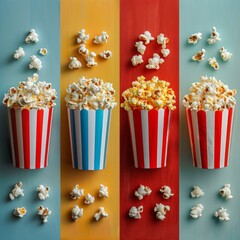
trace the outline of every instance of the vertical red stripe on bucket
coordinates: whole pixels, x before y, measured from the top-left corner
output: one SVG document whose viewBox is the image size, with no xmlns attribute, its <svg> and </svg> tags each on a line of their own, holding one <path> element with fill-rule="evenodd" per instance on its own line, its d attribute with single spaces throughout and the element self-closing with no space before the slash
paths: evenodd
<svg viewBox="0 0 240 240">
<path fill-rule="evenodd" d="M 18 167 L 18 169 L 20 165 L 19 162 L 19 153 L 17 141 L 17 135 L 16 122 L 16 118 L 15 109 L 10 109 L 11 119 L 12 130 L 13 138 L 13 145 L 15 146 L 11 146 L 14 148 L 15 157 L 16 167 Z"/>
<path fill-rule="evenodd" d="M 141 116 L 141 111 L 136 110 L 134 111 L 133 112 L 134 125 L 135 133 L 136 147 L 137 151 L 138 167 L 140 168 L 144 168 L 144 157 L 143 146 L 142 129 L 141 131 L 142 127 Z"/>
<path fill-rule="evenodd" d="M 167 140 L 168 128 L 169 114 L 169 110 L 167 107 L 164 111 L 164 121 L 163 128 L 162 145 L 162 152 L 161 163 L 161 167 L 164 167 L 165 165 L 165 160 L 167 148 Z"/>
<path fill-rule="evenodd" d="M 231 107 L 228 112 L 228 116 L 227 129 L 226 144 L 225 154 L 224 167 L 228 166 L 229 151 L 230 143 L 231 136 L 232 124 L 232 120 L 233 110 Z"/>
<path fill-rule="evenodd" d="M 222 128 L 222 111 L 216 111 L 215 114 L 215 121 L 214 138 L 214 168 L 220 168 L 220 160 L 221 146 Z"/>
<path fill-rule="evenodd" d="M 36 125 L 37 123 L 36 136 L 36 166 L 35 164 L 36 169 L 40 168 L 41 164 L 41 157 L 42 141 L 42 137 L 43 123 L 44 109 L 43 111 L 42 109 L 37 111 L 37 121 Z"/>
<path fill-rule="evenodd" d="M 24 160 L 24 168 L 26 169 L 30 169 L 30 124 L 29 119 L 30 117 L 29 110 L 23 109 L 22 111 L 21 109 L 22 119 L 22 126 L 23 142 Z"/>
<path fill-rule="evenodd" d="M 149 138 L 149 146 L 150 164 L 150 168 L 156 168 L 157 166 L 157 156 L 158 138 L 158 111 L 154 110 L 150 111 L 148 111 L 148 120 Z"/>
<path fill-rule="evenodd" d="M 199 135 L 200 149 L 202 164 L 202 168 L 208 168 L 208 162 L 207 145 L 207 137 L 206 120 L 206 113 L 203 111 L 201 110 L 197 112 L 198 120 Z"/>
</svg>

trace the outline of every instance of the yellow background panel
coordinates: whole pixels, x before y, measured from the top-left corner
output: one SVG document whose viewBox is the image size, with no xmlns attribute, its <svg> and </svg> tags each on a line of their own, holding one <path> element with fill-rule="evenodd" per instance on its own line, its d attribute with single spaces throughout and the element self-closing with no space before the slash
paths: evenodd
<svg viewBox="0 0 240 240">
<path fill-rule="evenodd" d="M 61 0 L 61 240 L 85 239 L 89 240 L 94 239 L 119 239 L 119 138 L 119 0 Z M 84 171 L 72 169 L 71 158 L 70 143 L 68 130 L 67 113 L 64 100 L 66 87 L 71 83 L 77 81 L 81 76 L 90 77 L 98 77 L 106 81 L 112 82 L 116 92 L 117 107 L 113 109 L 112 115 L 106 164 L 106 169 L 98 171 Z M 103 60 L 97 57 L 98 66 L 91 68 L 87 68 L 83 57 L 77 52 L 78 44 L 76 43 L 77 33 L 82 28 L 86 29 L 86 33 L 90 33 L 90 38 L 87 44 L 87 48 L 91 51 L 98 53 L 104 50 L 111 50 L 113 54 L 112 58 L 108 60 Z M 84 201 L 83 197 L 78 200 L 71 200 L 69 193 L 75 184 L 79 184 L 81 188 L 84 188 L 84 194 L 90 193 L 96 198 L 95 203 L 91 205 L 84 205 Z M 84 213 L 83 217 L 75 222 L 71 219 L 71 210 L 76 204 L 84 208 Z M 101 45 L 97 45 L 93 44 L 93 39 L 95 35 L 99 35 L 102 31 L 106 31 L 109 36 L 108 42 Z M 93 216 L 100 206 L 103 206 L 110 216 L 98 222 L 93 221 Z M 69 70 L 68 65 L 70 56 L 76 56 L 84 66 L 80 69 Z M 102 199 L 98 198 L 98 190 L 101 183 L 109 187 L 109 198 Z"/>
</svg>

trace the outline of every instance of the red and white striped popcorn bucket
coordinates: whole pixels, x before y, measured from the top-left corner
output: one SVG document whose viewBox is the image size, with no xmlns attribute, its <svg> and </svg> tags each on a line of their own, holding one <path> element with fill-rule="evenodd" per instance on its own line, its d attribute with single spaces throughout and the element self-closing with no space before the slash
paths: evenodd
<svg viewBox="0 0 240 240">
<path fill-rule="evenodd" d="M 214 111 L 205 111 L 201 110 L 197 111 L 196 110 L 186 109 L 186 112 L 188 125 L 190 140 L 193 159 L 193 164 L 195 167 L 207 169 L 215 169 L 227 167 L 229 164 L 229 156 L 231 141 L 232 129 L 234 114 L 234 107 L 229 109 L 220 110 Z"/>
<path fill-rule="evenodd" d="M 52 120 L 53 108 L 35 109 L 20 109 L 8 108 L 8 115 L 10 132 L 10 136 L 12 156 L 13 165 L 18 168 L 27 169 L 39 169 L 44 168 L 48 166 L 48 161 L 50 140 L 51 132 Z"/>
<path fill-rule="evenodd" d="M 168 146 L 169 130 L 171 110 L 167 109 L 153 110 L 132 110 L 128 111 L 128 115 L 131 135 L 132 144 L 134 160 L 134 164 L 136 168 L 152 169 L 166 167 L 167 161 L 167 152 Z"/>
</svg>

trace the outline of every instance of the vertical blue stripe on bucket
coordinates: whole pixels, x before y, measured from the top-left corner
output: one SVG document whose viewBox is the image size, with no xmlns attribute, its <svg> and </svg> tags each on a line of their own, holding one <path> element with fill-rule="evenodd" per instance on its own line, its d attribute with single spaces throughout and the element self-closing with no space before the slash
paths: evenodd
<svg viewBox="0 0 240 240">
<path fill-rule="evenodd" d="M 94 170 L 99 170 L 100 168 L 100 164 L 101 146 L 102 133 L 103 121 L 103 110 L 99 109 L 97 110 L 96 111 L 95 131 L 95 145 L 94 162 Z"/>
<path fill-rule="evenodd" d="M 74 111 L 72 108 L 70 111 L 71 130 L 72 139 L 72 143 L 73 154 L 74 162 L 74 168 L 78 168 L 77 150 L 76 145 L 76 135 L 75 126 L 74 115 Z"/>
<path fill-rule="evenodd" d="M 107 111 L 108 117 L 107 122 L 107 126 L 106 141 L 105 145 L 104 158 L 104 163 L 103 168 L 107 167 L 106 166 L 106 155 L 107 151 L 108 139 L 109 135 L 108 137 L 109 133 L 110 121 L 111 114 L 111 110 L 109 110 Z"/>
<path fill-rule="evenodd" d="M 81 113 L 81 131 L 82 149 L 82 169 L 84 170 L 88 170 L 88 111 L 84 109 L 82 109 L 80 115 Z"/>
</svg>

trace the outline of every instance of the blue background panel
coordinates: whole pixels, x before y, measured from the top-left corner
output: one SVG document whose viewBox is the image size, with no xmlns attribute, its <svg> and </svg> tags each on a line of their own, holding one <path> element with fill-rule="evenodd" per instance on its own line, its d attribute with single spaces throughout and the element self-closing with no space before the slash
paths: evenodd
<svg viewBox="0 0 240 240">
<path fill-rule="evenodd" d="M 43 239 L 56 240 L 60 238 L 60 180 L 59 165 L 60 161 L 59 150 L 59 105 L 60 102 L 58 98 L 57 105 L 54 110 L 52 134 L 50 148 L 49 165 L 46 169 L 36 170 L 25 170 L 14 168 L 11 163 L 10 144 L 8 132 L 7 109 L 0 103 L 0 126 L 1 130 L 0 139 L 0 187 L 1 191 L 0 198 L 0 240 L 7 240 L 23 239 L 28 240 L 38 240 Z M 51 82 L 53 86 L 59 94 L 60 70 L 59 51 L 60 47 L 59 34 L 59 19 L 60 5 L 59 0 L 20 0 L 0 0 L 0 30 L 1 34 L 0 43 L 0 96 L 1 100 L 11 86 L 17 86 L 19 82 L 32 75 L 35 71 L 28 69 L 31 54 L 39 57 L 42 61 L 43 68 L 39 73 L 39 81 Z M 23 182 L 25 196 L 12 201 L 7 197 L 13 185 L 20 180 Z M 37 197 L 36 187 L 40 184 L 51 186 L 50 197 L 45 201 L 40 201 Z M 37 208 L 40 204 L 51 209 L 52 213 L 47 224 L 43 225 L 40 218 L 37 214 Z M 40 41 L 36 43 L 25 44 L 24 40 L 31 28 L 35 29 L 39 35 Z M 11 215 L 15 207 L 22 207 L 26 207 L 28 212 L 22 220 Z M 25 49 L 26 56 L 18 61 L 13 59 L 14 51 L 21 46 Z M 42 47 L 47 48 L 49 53 L 45 56 L 40 56 L 37 51 Z"/>
<path fill-rule="evenodd" d="M 223 240 L 227 239 L 231 240 L 240 239 L 240 225 L 239 208 L 240 190 L 239 186 L 240 178 L 240 163 L 239 158 L 240 154 L 239 139 L 239 111 L 240 89 L 239 79 L 240 75 L 240 67 L 239 69 L 240 57 L 239 53 L 240 47 L 240 2 L 236 0 L 227 1 L 223 0 L 216 0 L 212 1 L 204 0 L 199 1 L 181 0 L 180 3 L 180 85 L 181 101 L 193 82 L 199 81 L 202 75 L 214 76 L 220 79 L 232 89 L 237 89 L 237 105 L 234 122 L 230 158 L 230 164 L 228 168 L 217 170 L 205 170 L 192 167 L 192 159 L 186 119 L 184 107 L 180 106 L 181 110 L 180 140 L 181 144 L 180 149 L 181 154 L 180 183 L 180 235 L 182 240 L 190 239 L 193 240 L 210 240 L 214 239 Z M 222 206 L 227 209 L 230 216 L 231 221 L 222 223 L 213 217 L 213 213 Z M 197 220 L 189 218 L 190 209 L 197 203 L 202 203 L 204 206 L 203 216 Z M 234 198 L 230 200 L 225 200 L 219 196 L 218 191 L 226 183 L 230 183 L 232 192 Z M 210 35 L 212 26 L 216 26 L 222 40 L 218 44 L 210 45 L 206 42 Z M 191 199 L 190 194 L 193 185 L 199 185 L 205 193 L 204 197 L 197 199 Z M 201 41 L 195 45 L 191 45 L 187 44 L 187 39 L 189 35 L 197 32 L 204 33 Z M 223 62 L 220 58 L 219 49 L 223 46 L 234 55 L 229 62 Z M 204 61 L 200 63 L 191 61 L 191 57 L 203 48 L 206 50 L 206 56 Z M 209 66 L 207 60 L 210 57 L 216 57 L 220 65 L 220 69 L 216 71 Z"/>
</svg>

